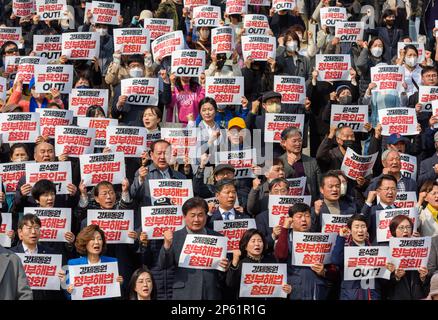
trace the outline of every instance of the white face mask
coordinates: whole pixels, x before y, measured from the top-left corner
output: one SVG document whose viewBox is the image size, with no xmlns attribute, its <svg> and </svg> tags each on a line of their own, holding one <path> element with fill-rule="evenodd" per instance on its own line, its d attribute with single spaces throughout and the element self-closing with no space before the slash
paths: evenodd
<svg viewBox="0 0 438 320">
<path fill-rule="evenodd" d="M 375 57 L 379 57 L 381 56 L 383 52 L 383 48 L 379 47 L 374 47 L 372 48 L 371 49 L 371 54 Z"/>
<path fill-rule="evenodd" d="M 143 69 L 138 67 L 134 68 L 133 68 L 129 70 L 129 73 L 130 77 L 135 78 L 139 78 L 143 77 Z"/>
<path fill-rule="evenodd" d="M 281 109 L 281 104 L 277 103 L 273 103 L 271 104 L 267 104 L 266 107 L 266 111 L 269 113 L 279 113 Z"/>
<path fill-rule="evenodd" d="M 200 37 L 204 39 L 207 39 L 210 33 L 210 31 L 208 30 L 201 30 L 200 32 L 199 30 Z"/>
<path fill-rule="evenodd" d="M 342 197 L 343 196 L 346 195 L 348 186 L 347 187 L 347 183 L 341 183 L 340 193 Z"/>
<path fill-rule="evenodd" d="M 99 33 L 100 36 L 105 36 L 106 34 L 107 36 L 108 30 L 104 28 L 97 28 L 94 30 L 98 33 Z"/>
<path fill-rule="evenodd" d="M 416 57 L 406 57 L 405 60 L 406 65 L 410 66 L 411 67 L 415 67 L 417 63 L 418 58 Z"/>
<path fill-rule="evenodd" d="M 292 52 L 296 52 L 298 48 L 298 44 L 297 41 L 292 41 L 287 43 L 286 42 L 286 47 L 287 51 Z"/>
</svg>

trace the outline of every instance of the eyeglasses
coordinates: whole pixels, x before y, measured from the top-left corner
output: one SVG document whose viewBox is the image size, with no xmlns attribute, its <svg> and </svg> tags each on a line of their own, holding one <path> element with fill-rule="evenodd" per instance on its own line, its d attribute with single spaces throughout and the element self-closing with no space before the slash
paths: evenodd
<svg viewBox="0 0 438 320">
<path fill-rule="evenodd" d="M 388 187 L 389 188 L 379 188 L 379 190 L 386 192 L 390 191 L 394 192 L 398 190 L 396 188 L 392 188 Z"/>
<path fill-rule="evenodd" d="M 412 227 L 410 226 L 398 226 L 397 229 L 401 231 L 411 231 L 412 229 Z"/>
<path fill-rule="evenodd" d="M 425 74 L 424 77 L 427 78 L 438 78 L 438 75 L 434 73 L 429 73 L 431 74 Z"/>
<path fill-rule="evenodd" d="M 23 230 L 26 230 L 26 232 L 31 232 L 32 228 L 35 232 L 39 232 L 40 230 L 40 226 L 36 225 L 32 226 L 29 226 L 25 225 L 24 227 L 23 225 Z"/>
</svg>

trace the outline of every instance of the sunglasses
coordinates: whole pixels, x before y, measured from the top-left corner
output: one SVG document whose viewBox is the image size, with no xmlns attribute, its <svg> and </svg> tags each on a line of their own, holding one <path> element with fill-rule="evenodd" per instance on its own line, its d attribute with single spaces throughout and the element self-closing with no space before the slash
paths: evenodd
<svg viewBox="0 0 438 320">
<path fill-rule="evenodd" d="M 10 49 L 5 51 L 6 54 L 10 54 L 13 53 L 18 52 L 18 49 L 16 48 L 12 49 Z"/>
</svg>

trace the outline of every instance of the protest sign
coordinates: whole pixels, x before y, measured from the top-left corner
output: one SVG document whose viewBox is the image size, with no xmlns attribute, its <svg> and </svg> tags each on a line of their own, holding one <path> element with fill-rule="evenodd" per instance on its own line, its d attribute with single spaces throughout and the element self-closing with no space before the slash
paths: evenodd
<svg viewBox="0 0 438 320">
<path fill-rule="evenodd" d="M 8 232 L 12 230 L 12 213 L 7 213 L 1 212 L 2 221 L 0 225 L 0 246 L 7 247 L 7 248 L 11 247 L 11 239 L 7 235 Z"/>
<path fill-rule="evenodd" d="M 90 265 L 68 265 L 70 284 L 75 285 L 71 295 L 71 300 L 86 300 L 106 298 L 119 297 L 121 296 L 120 285 L 116 280 L 119 275 L 118 270 L 118 262 L 110 262 L 106 263 L 101 263 Z"/>
<path fill-rule="evenodd" d="M 390 259 L 390 254 L 389 247 L 383 246 L 369 246 L 365 247 L 349 246 L 344 247 L 344 280 L 352 280 L 373 279 L 378 278 L 389 279 L 391 274 L 386 266 Z"/>
<path fill-rule="evenodd" d="M 111 126 L 118 126 L 118 119 L 106 118 L 98 118 L 82 117 L 78 117 L 77 122 L 78 126 L 82 127 L 95 128 L 95 148 L 104 148 L 107 144 L 107 128 Z"/>
<path fill-rule="evenodd" d="M 417 162 L 417 157 L 408 154 L 400 153 L 401 171 L 402 176 L 416 180 L 417 176 L 417 167 L 418 169 Z"/>
<path fill-rule="evenodd" d="M 390 238 L 390 245 L 391 261 L 397 269 L 410 270 L 417 270 L 421 267 L 427 268 L 429 256 L 431 248 L 431 237 L 417 237 L 413 238 Z"/>
<path fill-rule="evenodd" d="M 230 77 L 208 77 L 207 75 L 205 86 L 206 96 L 211 97 L 215 100 L 218 105 L 241 105 L 241 100 L 244 95 L 244 79 L 242 76 Z"/>
<path fill-rule="evenodd" d="M 150 39 L 153 40 L 163 35 L 168 33 L 173 32 L 173 20 L 171 19 L 146 18 L 145 18 L 144 21 L 144 28 L 148 30 L 149 30 Z"/>
<path fill-rule="evenodd" d="M 269 195 L 268 205 L 269 215 L 269 227 L 273 228 L 278 225 L 283 226 L 284 221 L 287 216 L 288 218 L 288 211 L 290 207 L 297 203 L 304 203 L 310 206 L 311 202 L 311 196 L 291 196 L 273 195 Z"/>
<path fill-rule="evenodd" d="M 396 216 L 400 215 L 404 215 L 408 217 L 412 220 L 414 224 L 414 229 L 411 231 L 416 232 L 416 226 L 418 222 L 418 211 L 416 207 L 410 208 L 400 208 L 396 209 L 376 210 L 376 229 L 377 227 L 376 234 L 377 242 L 387 242 L 392 236 L 390 232 L 389 227 L 391 220 Z"/>
<path fill-rule="evenodd" d="M 6 102 L 7 92 L 7 79 L 3 77 L 0 77 L 0 98 L 3 102 L 3 106 Z"/>
<path fill-rule="evenodd" d="M 247 0 L 226 0 L 226 8 L 225 13 L 230 15 L 235 14 L 246 14 L 248 10 Z"/>
<path fill-rule="evenodd" d="M 397 194 L 395 202 L 394 200 L 394 205 L 398 208 L 411 208 L 416 206 L 417 204 L 417 196 L 415 191 L 405 192 L 399 192 L 398 190 Z M 380 202 L 379 198 L 377 202 Z"/>
<path fill-rule="evenodd" d="M 96 32 L 73 32 L 69 33 L 62 33 L 62 55 L 64 55 L 70 60 L 91 60 L 95 57 L 99 57 L 100 47 L 100 35 Z"/>
<path fill-rule="evenodd" d="M 198 6 L 205 6 L 205 5 L 209 6 L 210 4 L 210 0 L 184 0 L 184 6 L 185 8 L 189 8 L 191 9 Z"/>
<path fill-rule="evenodd" d="M 5 56 L 4 59 L 4 67 L 5 73 L 8 73 L 8 80 L 15 80 L 16 74 L 18 70 L 18 67 L 20 62 L 21 56 Z"/>
<path fill-rule="evenodd" d="M 201 50 L 177 50 L 171 53 L 171 59 L 172 63 L 171 68 L 171 73 L 175 73 L 176 76 L 191 77 L 198 77 L 204 72 L 205 68 L 205 51 Z"/>
<path fill-rule="evenodd" d="M 12 0 L 12 10 L 14 15 L 18 17 L 27 17 L 31 15 L 35 12 L 35 7 L 34 0 Z"/>
<path fill-rule="evenodd" d="M 33 50 L 38 56 L 47 58 L 47 62 L 52 62 L 57 60 L 61 57 L 62 47 L 62 35 L 37 35 L 33 34 Z"/>
<path fill-rule="evenodd" d="M 65 238 L 66 232 L 71 232 L 71 223 L 72 219 L 71 212 L 71 208 L 52 208 L 30 207 L 24 207 L 24 214 L 31 214 L 35 215 L 40 219 L 41 223 L 40 236 L 39 240 L 49 242 L 68 242 Z"/>
<path fill-rule="evenodd" d="M 108 181 L 113 184 L 121 184 L 126 175 L 125 162 L 123 153 L 116 152 L 118 153 L 109 153 L 103 154 L 99 153 L 95 154 L 88 154 L 80 155 L 81 178 L 86 186 L 94 186 L 103 181 Z"/>
<path fill-rule="evenodd" d="M 320 18 L 321 26 L 334 27 L 335 27 L 337 21 L 347 21 L 348 17 L 347 15 L 347 11 L 345 7 L 321 7 L 320 10 Z"/>
<path fill-rule="evenodd" d="M 432 112 L 432 102 L 438 100 L 438 86 L 424 86 L 420 85 L 419 87 L 418 96 L 418 103 L 420 103 L 422 107 L 421 108 L 421 112 Z"/>
<path fill-rule="evenodd" d="M 164 206 L 155 206 L 141 207 L 142 232 L 145 232 L 150 240 L 163 239 L 163 233 L 167 230 L 176 231 L 181 229 L 185 227 L 184 218 L 182 211 L 181 206 L 163 205 Z"/>
<path fill-rule="evenodd" d="M 128 95 L 127 102 L 134 105 L 154 105 L 154 106 L 158 105 L 159 98 L 158 96 L 159 92 L 159 87 L 158 78 L 130 78 L 121 80 L 121 95 Z"/>
<path fill-rule="evenodd" d="M 276 12 L 280 11 L 289 10 L 291 11 L 295 9 L 296 5 L 296 0 L 272 0 L 272 7 L 275 11 Z"/>
<path fill-rule="evenodd" d="M 220 260 L 226 258 L 227 248 L 227 237 L 222 237 L 207 235 L 187 234 L 180 256 L 178 267 L 196 269 L 213 270 L 226 271 L 219 266 Z"/>
<path fill-rule="evenodd" d="M 337 21 L 335 23 L 335 37 L 339 38 L 341 43 L 354 43 L 358 41 L 363 39 L 364 30 L 365 26 L 364 22 Z"/>
<path fill-rule="evenodd" d="M 73 82 L 73 65 L 37 65 L 34 67 L 35 81 L 36 79 L 35 88 L 36 93 L 50 93 L 51 89 L 55 88 L 59 90 L 61 94 L 66 94 L 70 93 L 72 88 Z"/>
<path fill-rule="evenodd" d="M 193 8 L 193 25 L 196 27 L 219 27 L 221 19 L 221 8 L 218 6 L 214 6 L 206 5 L 204 6 L 200 6 Z"/>
<path fill-rule="evenodd" d="M 227 250 L 230 254 L 234 250 L 238 250 L 240 241 L 245 232 L 249 229 L 256 229 L 256 224 L 255 219 L 236 219 L 234 220 L 216 220 L 212 223 L 214 223 L 214 230 L 220 233 L 228 239 L 227 244 Z"/>
<path fill-rule="evenodd" d="M 211 41 L 212 45 L 211 49 L 215 54 L 226 53 L 232 53 L 235 48 L 235 37 L 234 32 L 232 28 L 228 26 L 221 27 L 215 28 L 211 30 Z"/>
<path fill-rule="evenodd" d="M 354 132 L 368 132 L 364 127 L 365 124 L 368 123 L 368 105 L 341 105 L 331 104 L 331 121 L 330 126 L 340 128 L 345 126 L 349 126 Z"/>
<path fill-rule="evenodd" d="M 60 20 L 66 18 L 65 13 L 67 10 L 67 5 L 66 0 L 35 0 L 36 4 L 37 13 L 41 20 L 49 21 L 52 20 Z"/>
<path fill-rule="evenodd" d="M 80 155 L 93 153 L 94 149 L 94 145 L 95 129 L 81 127 L 67 126 L 57 126 L 55 129 L 55 152 L 56 156 L 61 156 L 59 155 L 65 154 L 71 157 L 77 157 Z"/>
<path fill-rule="evenodd" d="M 111 148 L 112 152 L 122 152 L 125 157 L 140 157 L 143 152 L 146 151 L 146 138 L 147 132 L 146 128 L 142 127 L 120 126 L 111 126 L 106 128 L 106 146 Z"/>
<path fill-rule="evenodd" d="M 171 200 L 172 204 L 178 206 L 183 206 L 184 202 L 193 197 L 193 191 L 192 180 L 186 179 L 181 180 L 171 179 L 149 179 L 149 186 L 152 206 L 153 204 L 154 206 L 156 201 L 162 198 L 167 198 Z"/>
<path fill-rule="evenodd" d="M 270 28 L 268 20 L 266 16 L 265 15 L 257 14 L 246 14 L 243 18 L 243 27 L 245 31 L 245 34 L 250 35 L 248 34 L 261 35 L 267 35 Z"/>
<path fill-rule="evenodd" d="M 156 62 L 163 59 L 165 57 L 170 56 L 172 52 L 176 50 L 180 50 L 184 49 L 184 37 L 182 31 L 178 29 L 178 31 L 171 32 L 163 35 L 157 38 L 152 42 L 151 47 L 154 60 Z"/>
<path fill-rule="evenodd" d="M 172 147 L 172 155 L 178 160 L 182 163 L 187 156 L 189 159 L 193 159 L 196 155 L 197 139 L 197 128 L 161 128 L 161 138 L 169 142 Z"/>
<path fill-rule="evenodd" d="M 281 134 L 283 130 L 287 128 L 292 127 L 298 128 L 302 135 L 303 133 L 304 122 L 305 114 L 289 114 L 269 113 L 265 113 L 264 142 L 269 143 L 280 143 L 281 139 Z"/>
<path fill-rule="evenodd" d="M 129 244 L 134 244 L 134 239 L 129 237 L 128 234 L 129 232 L 134 230 L 134 217 L 133 210 L 105 210 L 99 209 L 97 210 L 87 210 L 87 225 L 97 225 L 104 231 L 105 235 L 105 239 L 107 243 L 112 244 L 122 243 Z"/>
<path fill-rule="evenodd" d="M 343 161 L 340 169 L 344 172 L 347 177 L 355 181 L 357 177 L 365 177 L 372 174 L 373 168 L 378 154 L 377 152 L 371 155 L 363 156 L 356 153 L 350 148 L 348 148 L 344 156 Z"/>
<path fill-rule="evenodd" d="M 72 110 L 75 117 L 85 116 L 89 106 L 94 105 L 102 107 L 105 112 L 105 115 L 108 115 L 108 104 L 109 100 L 108 89 L 81 89 L 73 88 L 69 96 L 69 110 Z"/>
<path fill-rule="evenodd" d="M 306 97 L 306 90 L 305 79 L 302 77 L 290 76 L 278 75 L 274 75 L 274 86 L 273 91 L 281 94 L 281 102 L 287 104 L 304 104 Z"/>
<path fill-rule="evenodd" d="M 334 54 L 317 54 L 315 62 L 318 73 L 318 81 L 350 81 L 350 77 L 351 59 L 350 55 Z"/>
<path fill-rule="evenodd" d="M 35 143 L 36 139 L 40 135 L 39 120 L 39 114 L 32 112 L 18 112 L 16 113 L 0 113 L 0 131 L 3 144 L 4 143 Z"/>
<path fill-rule="evenodd" d="M 0 164 L 0 175 L 5 188 L 5 194 L 15 194 L 18 182 L 21 178 L 21 177 L 25 176 L 26 170 L 26 162 L 13 162 L 7 163 Z"/>
<path fill-rule="evenodd" d="M 404 78 L 404 71 L 403 66 L 393 65 L 386 65 L 380 66 L 371 67 L 371 82 L 375 83 L 378 86 L 373 90 L 380 90 L 378 91 L 387 90 L 395 90 L 401 93 L 404 89 L 402 85 Z"/>
<path fill-rule="evenodd" d="M 244 60 L 250 58 L 254 61 L 266 61 L 270 58 L 275 59 L 276 57 L 276 38 L 271 36 L 261 35 L 247 35 L 241 37 L 242 48 L 242 52 Z"/>
<path fill-rule="evenodd" d="M 21 45 L 20 40 L 22 37 L 22 28 L 20 27 L 0 27 L 0 46 L 3 46 L 4 43 L 8 41 L 12 41 L 20 47 Z"/>
<path fill-rule="evenodd" d="M 388 136 L 394 133 L 397 133 L 401 135 L 415 135 L 419 133 L 417 130 L 417 119 L 416 110 L 413 108 L 406 108 L 399 107 L 395 108 L 387 108 L 378 110 L 379 123 L 381 124 L 382 128 L 382 136 Z"/>
<path fill-rule="evenodd" d="M 39 64 L 45 64 L 47 63 L 47 59 L 43 57 L 31 56 L 21 57 L 19 61 L 19 64 L 17 68 L 17 72 L 14 81 L 14 85 L 17 81 L 21 81 L 24 84 L 29 84 L 35 73 L 35 66 Z"/>
<path fill-rule="evenodd" d="M 129 55 L 138 54 L 143 55 L 150 50 L 150 39 L 149 30 L 140 28 L 122 28 L 113 30 L 114 36 L 114 51 L 119 51 L 123 55 Z"/>
<path fill-rule="evenodd" d="M 346 228 L 347 227 L 347 223 L 350 218 L 352 215 L 348 215 L 340 214 L 342 215 L 328 214 L 322 214 L 322 229 L 322 233 L 332 233 L 339 234 L 339 232 L 342 228 Z"/>
<path fill-rule="evenodd" d="M 62 254 L 35 254 L 15 253 L 20 259 L 23 265 L 27 280 L 31 289 L 34 290 L 60 290 L 60 279 L 57 274 L 61 270 L 62 262 Z"/>
<path fill-rule="evenodd" d="M 252 166 L 256 164 L 256 149 L 243 149 L 245 150 L 228 151 L 224 151 L 216 152 L 217 159 L 216 163 L 224 164 L 228 164 L 232 165 L 235 169 L 235 174 L 234 178 L 237 179 L 250 178 L 254 178 L 255 176 L 252 170 Z"/>
<path fill-rule="evenodd" d="M 67 110 L 47 108 L 37 108 L 35 112 L 39 113 L 40 121 L 40 134 L 49 138 L 55 138 L 55 126 L 67 126 L 72 124 L 73 118 L 73 111 Z"/>
<path fill-rule="evenodd" d="M 317 263 L 328 264 L 331 262 L 331 254 L 335 245 L 337 235 L 333 233 L 328 234 L 320 233 L 301 232 L 293 231 L 293 242 L 292 265 L 297 266 L 305 266 L 309 267 Z"/>
<path fill-rule="evenodd" d="M 269 0 L 248 0 L 248 5 L 257 6 L 269 6 L 271 5 L 271 1 Z"/>
<path fill-rule="evenodd" d="M 70 194 L 67 188 L 68 184 L 72 184 L 72 176 L 71 161 L 60 161 L 58 162 L 36 162 L 34 163 L 30 162 L 26 163 L 26 183 L 31 185 L 32 187 L 40 180 L 44 179 L 52 181 L 55 185 L 56 189 L 56 194 Z"/>
<path fill-rule="evenodd" d="M 92 17 L 91 22 L 94 24 L 100 24 L 119 25 L 118 18 L 120 15 L 120 3 L 112 2 L 92 1 L 91 9 Z"/>
<path fill-rule="evenodd" d="M 307 176 L 303 176 L 303 177 L 287 179 L 288 183 L 288 195 L 293 196 L 303 196 L 305 193 Z"/>
<path fill-rule="evenodd" d="M 286 298 L 287 294 L 283 291 L 282 286 L 287 283 L 287 265 L 285 264 L 250 263 L 242 263 L 242 271 L 240 285 L 239 297 L 244 298 L 275 298 L 273 297 L 282 298 Z"/>
</svg>

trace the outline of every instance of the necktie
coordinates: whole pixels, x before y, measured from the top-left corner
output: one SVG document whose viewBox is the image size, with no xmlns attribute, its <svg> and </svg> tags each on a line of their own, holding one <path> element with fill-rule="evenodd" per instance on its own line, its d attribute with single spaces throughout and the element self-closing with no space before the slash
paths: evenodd
<svg viewBox="0 0 438 320">
<path fill-rule="evenodd" d="M 169 177 L 167 173 L 167 171 L 163 171 L 165 172 L 161 172 L 163 179 L 169 179 Z"/>
<path fill-rule="evenodd" d="M 231 213 L 232 212 L 227 211 L 229 212 L 224 212 L 225 219 L 223 220 L 230 220 L 229 217 Z"/>
<path fill-rule="evenodd" d="M 389 205 L 384 209 L 389 210 L 387 209 L 392 209 L 392 206 L 389 206 Z"/>
</svg>

